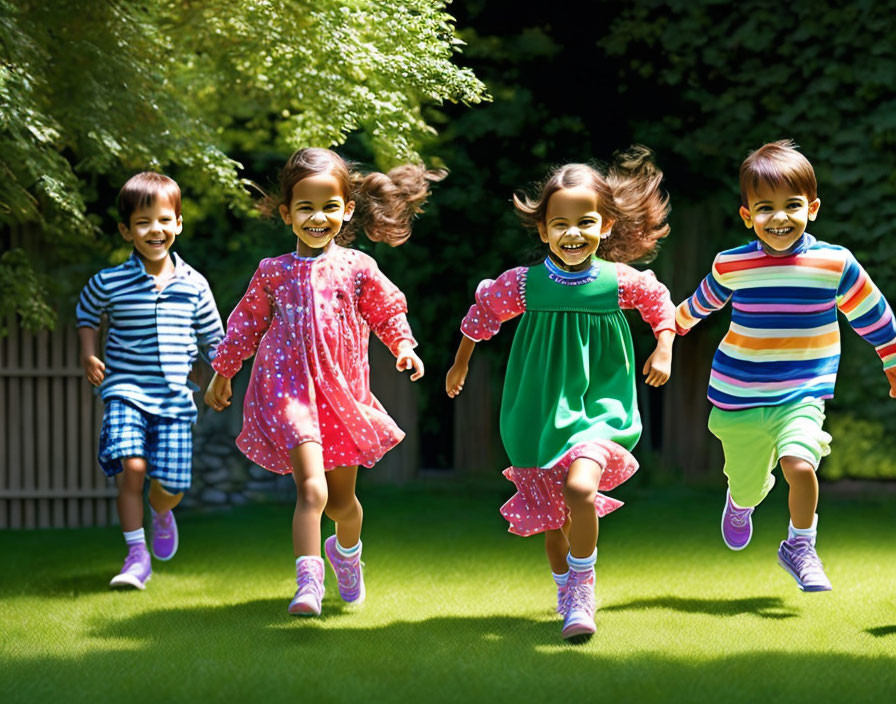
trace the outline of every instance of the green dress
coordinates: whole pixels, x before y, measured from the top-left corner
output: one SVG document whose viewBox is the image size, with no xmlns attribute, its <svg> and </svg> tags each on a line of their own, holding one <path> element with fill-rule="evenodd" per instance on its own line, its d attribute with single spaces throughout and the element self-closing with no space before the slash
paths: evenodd
<svg viewBox="0 0 896 704">
<path fill-rule="evenodd" d="M 546 264 L 528 268 L 525 284 L 525 308 L 512 345 L 504 386 L 500 417 L 501 437 L 513 467 L 550 468 L 575 445 L 590 441 L 610 440 L 630 451 L 640 438 L 641 424 L 636 399 L 633 344 L 628 324 L 619 306 L 619 294 L 615 263 L 595 259 L 591 280 L 575 285 L 558 282 Z"/>
</svg>

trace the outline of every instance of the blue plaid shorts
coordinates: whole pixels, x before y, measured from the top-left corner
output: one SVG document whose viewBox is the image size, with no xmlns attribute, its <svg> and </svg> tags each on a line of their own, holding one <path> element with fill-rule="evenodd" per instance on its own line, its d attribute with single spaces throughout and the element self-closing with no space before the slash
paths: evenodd
<svg viewBox="0 0 896 704">
<path fill-rule="evenodd" d="M 147 459 L 147 475 L 156 480 L 169 492 L 178 493 L 191 487 L 192 425 L 190 420 L 158 416 L 147 413 L 121 399 L 111 398 L 106 403 L 99 443 L 98 461 L 105 474 L 110 477 L 123 471 L 121 458 L 142 457 Z"/>
</svg>

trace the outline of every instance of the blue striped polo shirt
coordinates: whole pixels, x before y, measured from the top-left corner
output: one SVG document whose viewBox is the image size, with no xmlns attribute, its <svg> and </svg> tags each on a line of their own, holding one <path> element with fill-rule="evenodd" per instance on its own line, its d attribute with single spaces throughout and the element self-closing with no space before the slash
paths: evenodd
<svg viewBox="0 0 896 704">
<path fill-rule="evenodd" d="M 206 279 L 175 254 L 171 254 L 175 267 L 174 276 L 161 291 L 156 290 L 154 277 L 148 274 L 136 252 L 121 265 L 102 270 L 91 278 L 82 291 L 76 310 L 78 327 L 99 328 L 101 314 L 108 315 L 109 327 L 105 350 L 105 378 L 98 390 L 104 402 L 112 398 L 123 399 L 150 414 L 195 420 L 197 413 L 192 394 L 198 387 L 187 379 L 198 354 L 210 362 L 224 333 L 220 316 Z"/>
</svg>

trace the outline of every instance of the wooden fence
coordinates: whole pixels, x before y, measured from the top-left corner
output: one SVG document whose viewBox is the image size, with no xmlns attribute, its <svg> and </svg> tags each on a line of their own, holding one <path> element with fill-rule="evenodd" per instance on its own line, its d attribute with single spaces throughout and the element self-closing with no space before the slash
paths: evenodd
<svg viewBox="0 0 896 704">
<path fill-rule="evenodd" d="M 53 331 L 31 334 L 21 330 L 13 317 L 7 322 L 8 336 L 0 339 L 0 497 L 0 528 L 58 527 L 108 524 L 114 520 L 114 487 L 104 476 L 97 463 L 96 450 L 102 416 L 102 403 L 96 399 L 79 363 L 77 333 L 71 325 Z"/>
</svg>

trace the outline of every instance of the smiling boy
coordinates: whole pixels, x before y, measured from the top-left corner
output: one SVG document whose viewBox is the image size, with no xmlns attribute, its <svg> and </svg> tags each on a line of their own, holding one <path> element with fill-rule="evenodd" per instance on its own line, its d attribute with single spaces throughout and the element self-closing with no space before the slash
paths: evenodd
<svg viewBox="0 0 896 704">
<path fill-rule="evenodd" d="M 131 256 L 123 264 L 96 273 L 82 291 L 76 311 L 82 362 L 87 380 L 96 387 L 105 404 L 98 461 L 107 476 L 115 476 L 119 492 L 116 505 L 129 552 L 121 572 L 112 579 L 109 586 L 143 589 L 153 571 L 143 529 L 143 491 L 145 475 L 151 478 L 149 501 L 152 511 L 152 554 L 161 561 L 173 558 L 178 546 L 178 533 L 172 511 L 191 484 L 192 424 L 198 415 L 192 396 L 195 387 L 186 379 L 200 350 L 209 362 L 224 331 L 210 288 L 204 278 L 170 250 L 182 228 L 180 188 L 170 177 L 145 171 L 127 180 L 118 197 L 119 234 L 134 247 Z M 97 355 L 97 333 L 102 314 L 108 317 L 108 334 L 103 362 Z"/>
<path fill-rule="evenodd" d="M 892 397 L 896 397 L 896 326 L 890 306 L 848 249 L 818 241 L 804 229 L 816 219 L 820 206 L 814 169 L 790 140 L 767 144 L 750 154 L 740 168 L 741 205 L 739 213 L 746 227 L 753 230 L 758 240 L 717 254 L 711 271 L 693 295 L 678 306 L 675 318 L 680 335 L 731 300 L 733 309 L 730 328 L 714 355 L 707 394 L 712 406 L 708 429 L 722 441 L 729 489 L 722 518 L 722 539 L 731 550 L 745 549 L 752 535 L 752 512 L 774 486 L 773 468 L 779 462 L 789 487 L 790 524 L 787 539 L 780 543 L 778 561 L 804 591 L 827 591 L 832 588 L 816 552 L 818 484 L 815 472 L 822 457 L 829 454 L 830 436 L 823 430 L 824 400 L 833 397 L 840 352 L 838 308 L 858 334 L 874 346 L 882 361 Z"/>
</svg>

